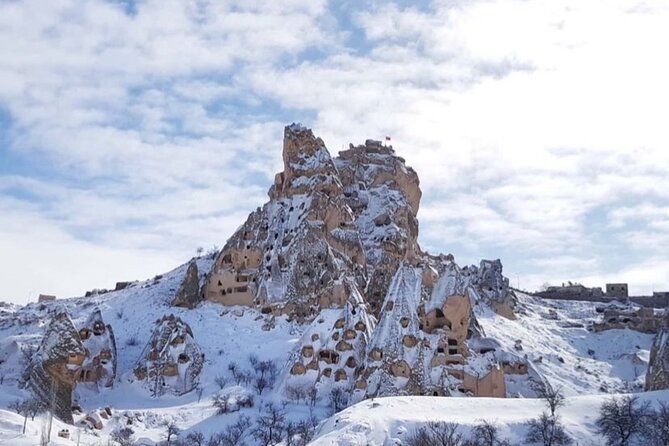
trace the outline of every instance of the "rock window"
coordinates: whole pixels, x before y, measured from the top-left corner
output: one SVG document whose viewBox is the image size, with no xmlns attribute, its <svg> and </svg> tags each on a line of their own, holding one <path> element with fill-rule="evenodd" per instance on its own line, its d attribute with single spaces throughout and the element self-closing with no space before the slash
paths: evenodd
<svg viewBox="0 0 669 446">
<path fill-rule="evenodd" d="M 92 370 L 88 369 L 82 369 L 79 378 L 80 382 L 81 381 L 87 382 L 92 380 L 93 377 Z"/>
<path fill-rule="evenodd" d="M 93 334 L 97 336 L 101 335 L 105 332 L 105 328 L 104 323 L 100 321 L 96 321 L 93 326 Z"/>
<path fill-rule="evenodd" d="M 373 360 L 377 361 L 382 359 L 383 357 L 383 353 L 380 349 L 376 348 L 371 351 L 370 355 L 372 359 Z"/>
<path fill-rule="evenodd" d="M 335 381 L 338 381 L 347 379 L 347 375 L 345 370 L 343 369 L 338 369 L 335 373 Z"/>
<path fill-rule="evenodd" d="M 339 354 L 333 351 L 329 350 L 321 350 L 319 353 L 319 359 L 329 364 L 336 363 L 340 362 L 339 361 Z"/>
</svg>

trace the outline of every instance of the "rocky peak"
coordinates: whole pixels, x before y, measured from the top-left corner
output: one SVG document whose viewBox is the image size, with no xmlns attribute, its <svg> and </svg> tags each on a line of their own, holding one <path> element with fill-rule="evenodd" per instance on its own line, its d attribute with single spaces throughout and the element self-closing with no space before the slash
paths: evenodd
<svg viewBox="0 0 669 446">
<path fill-rule="evenodd" d="M 347 203 L 354 213 L 358 233 L 364 247 L 368 268 L 369 283 L 365 296 L 377 315 L 392 278 L 401 261 L 406 260 L 414 264 L 419 263 L 421 255 L 418 243 L 418 222 L 416 216 L 418 211 L 421 195 L 418 177 L 415 171 L 407 166 L 404 159 L 396 155 L 392 147 L 383 145 L 380 141 L 367 140 L 364 145 L 350 145 L 349 149 L 339 153 L 339 157 L 335 160 L 344 189 L 344 195 Z"/>
<path fill-rule="evenodd" d="M 335 195 L 341 191 L 341 186 L 335 165 L 322 139 L 315 137 L 310 129 L 295 123 L 284 128 L 283 155 L 284 170 L 276 175 L 274 184 L 269 192 L 270 198 L 290 197 L 294 195 L 316 190 L 322 190 Z"/>
</svg>

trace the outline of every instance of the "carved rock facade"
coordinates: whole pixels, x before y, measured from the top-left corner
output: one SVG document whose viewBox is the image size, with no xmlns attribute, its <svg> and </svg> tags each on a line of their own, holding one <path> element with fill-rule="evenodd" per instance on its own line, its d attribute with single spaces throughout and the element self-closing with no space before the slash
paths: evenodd
<svg viewBox="0 0 669 446">
<path fill-rule="evenodd" d="M 72 393 L 78 382 L 112 387 L 116 373 L 116 348 L 113 332 L 110 325 L 105 325 L 99 310 L 95 310 L 89 317 L 84 326 L 77 330 L 67 312 L 60 312 L 55 315 L 46 331 L 40 346 L 29 367 L 28 386 L 39 399 L 49 403 L 53 391 L 56 416 L 65 422 L 72 423 Z"/>
<path fill-rule="evenodd" d="M 204 357 L 194 339 L 190 326 L 174 315 L 168 315 L 158 320 L 150 340 L 142 353 L 139 361 L 134 370 L 134 374 L 137 379 L 143 382 L 144 387 L 154 396 L 161 396 L 167 393 L 182 395 L 192 390 L 197 386 L 204 361 Z"/>
</svg>

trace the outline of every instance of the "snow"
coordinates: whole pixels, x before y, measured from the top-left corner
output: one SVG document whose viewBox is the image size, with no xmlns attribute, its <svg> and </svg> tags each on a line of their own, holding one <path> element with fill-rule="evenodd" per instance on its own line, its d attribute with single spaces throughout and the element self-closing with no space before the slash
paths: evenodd
<svg viewBox="0 0 669 446">
<path fill-rule="evenodd" d="M 601 321 L 601 315 L 596 312 L 594 303 L 589 302 L 546 300 L 518 294 L 523 313 L 515 321 L 504 318 L 481 304 L 475 306 L 476 316 L 486 336 L 500 343 L 503 351 L 513 354 L 527 355 L 533 365 L 551 384 L 562 386 L 568 395 L 577 395 L 613 392 L 640 391 L 644 382 L 648 359 L 654 336 L 627 329 L 608 330 L 596 333 L 587 329 L 592 322 Z M 551 319 L 548 314 L 549 310 L 555 310 L 558 320 Z M 516 351 L 515 346 L 517 340 L 521 340 L 523 351 Z"/>
<path fill-rule="evenodd" d="M 261 360 L 273 360 L 283 372 L 291 365 L 291 356 L 299 346 L 301 339 L 310 339 L 310 327 L 282 317 L 275 317 L 273 330 L 265 331 L 263 326 L 270 316 L 245 307 L 227 307 L 205 301 L 193 310 L 171 307 L 170 303 L 186 272 L 187 263 L 161 277 L 135 283 L 121 291 L 22 307 L 4 307 L 0 315 L 0 351 L 6 360 L 0 364 L 0 373 L 6 377 L 0 387 L 0 444 L 21 446 L 38 443 L 43 417 L 28 421 L 26 436 L 19 435 L 24 418 L 4 409 L 11 401 L 28 396 L 16 386 L 23 367 L 20 348 L 27 345 L 38 346 L 55 309 L 66 306 L 76 327 L 81 326 L 95 309 L 99 308 L 105 322 L 114 328 L 118 358 L 117 378 L 112 389 L 77 387 L 77 393 L 84 415 L 110 405 L 113 411 L 112 420 L 103 420 L 103 431 L 81 429 L 82 444 L 98 444 L 127 419 L 132 418 L 136 438 L 145 438 L 147 444 L 164 440 L 166 421 L 175 421 L 184 432 L 199 431 L 207 435 L 220 431 L 243 414 L 256 418 L 259 406 L 267 402 L 281 403 L 285 398 L 279 385 L 256 398 L 254 408 L 245 408 L 233 414 L 217 415 L 211 401 L 221 390 L 215 381 L 218 376 L 227 377 L 229 386 L 236 386 L 228 367 L 232 362 L 244 369 L 250 369 L 248 357 L 252 352 Z M 570 432 L 589 438 L 597 406 L 609 393 L 637 389 L 644 378 L 653 336 L 629 330 L 613 330 L 596 333 L 586 330 L 590 323 L 601 319 L 593 303 L 543 300 L 520 294 L 517 320 L 502 318 L 480 301 L 474 308 L 485 337 L 480 342 L 496 347 L 497 360 L 510 356 L 528 356 L 532 366 L 552 383 L 563 386 L 571 404 L 562 414 Z M 530 399 L 419 398 L 403 397 L 364 401 L 324 423 L 317 444 L 382 444 L 392 438 L 401 438 L 418 424 L 442 413 L 468 426 L 482 417 L 504 422 L 504 432 L 522 432 L 522 422 L 541 411 L 541 402 Z M 181 396 L 167 395 L 155 399 L 134 380 L 132 370 L 152 332 L 156 319 L 171 313 L 190 325 L 194 338 L 206 358 L 201 377 L 202 396 L 199 402 L 197 390 Z M 288 402 L 286 409 L 292 419 L 301 420 L 313 415 L 320 419 L 330 414 L 325 398 L 312 409 Z M 421 280 L 411 268 L 406 268 L 407 280 L 396 291 L 412 301 L 419 293 L 412 287 Z M 323 313 L 323 329 L 317 330 L 325 337 L 342 310 L 329 310 Z M 79 429 L 54 420 L 54 433 L 66 427 L 77 437 Z M 198 271 L 209 271 L 212 258 L 199 258 Z M 527 385 L 522 379 L 513 377 L 507 383 L 509 390 Z M 667 398 L 667 391 L 653 394 L 641 394 L 642 398 Z M 73 440 L 55 439 L 54 445 L 71 445 Z M 549 310 L 557 312 L 557 320 L 549 317 Z M 520 338 L 523 351 L 514 350 Z"/>
<path fill-rule="evenodd" d="M 441 421 L 459 423 L 463 434 L 468 435 L 472 427 L 482 420 L 491 421 L 498 425 L 502 437 L 508 439 L 512 445 L 522 444 L 526 433 L 525 422 L 540 415 L 545 408 L 542 400 L 532 399 L 454 398 L 426 397 L 388 397 L 363 401 L 331 417 L 321 425 L 311 446 L 320 446 L 390 445 L 399 444 L 419 427 L 430 421 Z M 566 399 L 567 405 L 558 412 L 561 417 L 567 432 L 581 444 L 598 444 L 601 439 L 596 436 L 594 423 L 601 403 L 611 396 L 597 395 L 570 397 Z M 669 390 L 639 394 L 640 402 L 649 401 L 656 405 L 658 401 L 669 402 Z"/>
</svg>

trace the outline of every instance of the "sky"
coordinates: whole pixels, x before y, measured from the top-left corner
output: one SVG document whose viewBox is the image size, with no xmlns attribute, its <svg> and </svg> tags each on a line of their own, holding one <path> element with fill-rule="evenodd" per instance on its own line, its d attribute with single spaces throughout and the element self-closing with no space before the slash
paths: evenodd
<svg viewBox="0 0 669 446">
<path fill-rule="evenodd" d="M 281 141 L 284 126 L 297 121 L 313 129 L 333 154 L 352 143 L 391 136 L 394 148 L 419 174 L 423 196 L 419 213 L 421 247 L 433 253 L 452 253 L 461 266 L 499 257 L 513 285 L 530 290 L 571 280 L 598 287 L 609 281 L 628 282 L 635 295 L 669 289 L 669 58 L 669 1 L 562 0 L 448 1 L 159 0 L 127 1 L 77 0 L 0 0 L 0 300 L 25 304 L 41 293 L 63 297 L 81 295 L 88 289 L 113 287 L 116 281 L 146 279 L 185 263 L 201 246 L 207 251 L 221 246 L 252 210 L 264 203 L 275 172 L 282 170 Z"/>
</svg>

